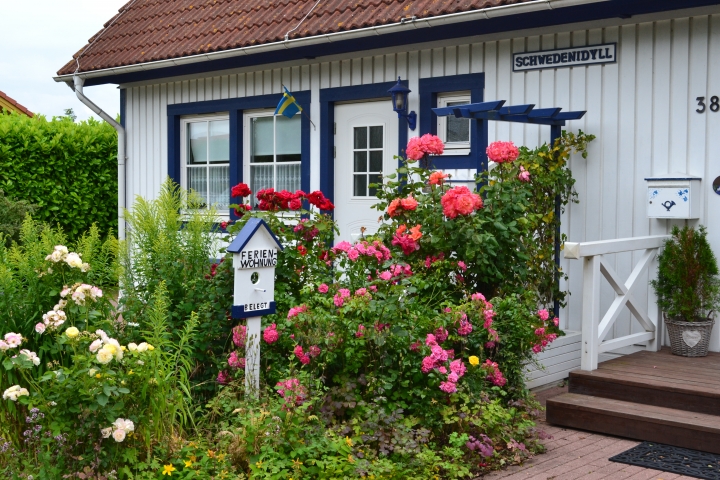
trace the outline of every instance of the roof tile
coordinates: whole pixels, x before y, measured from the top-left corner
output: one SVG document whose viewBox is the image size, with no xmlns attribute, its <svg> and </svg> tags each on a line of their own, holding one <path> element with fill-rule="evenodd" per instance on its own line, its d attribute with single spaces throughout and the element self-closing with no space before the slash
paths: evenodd
<svg viewBox="0 0 720 480">
<path fill-rule="evenodd" d="M 283 40 L 286 33 L 298 26 L 289 36 L 294 39 L 388 24 L 398 22 L 401 18 L 413 16 L 424 18 L 497 6 L 527 2 L 531 0 L 321 0 L 309 16 L 297 26 L 316 2 L 309 0 L 131 0 L 90 39 L 88 44 L 75 54 L 72 60 L 60 69 L 59 76 L 75 72 L 78 55 L 81 72 L 117 67 L 274 42 Z"/>
</svg>

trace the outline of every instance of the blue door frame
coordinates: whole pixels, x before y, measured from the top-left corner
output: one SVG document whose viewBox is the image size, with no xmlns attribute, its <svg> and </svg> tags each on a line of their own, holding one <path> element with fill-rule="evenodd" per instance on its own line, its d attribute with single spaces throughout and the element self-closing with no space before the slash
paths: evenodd
<svg viewBox="0 0 720 480">
<path fill-rule="evenodd" d="M 386 82 L 366 85 L 320 89 L 320 189 L 328 199 L 334 202 L 334 145 L 335 102 L 358 101 L 382 98 L 388 98 L 387 108 L 391 111 L 392 107 L 388 90 L 394 86 L 397 82 Z M 403 155 L 408 136 L 407 131 L 407 123 L 405 119 L 398 118 L 398 155 Z M 407 81 L 401 82 L 407 87 Z"/>
</svg>

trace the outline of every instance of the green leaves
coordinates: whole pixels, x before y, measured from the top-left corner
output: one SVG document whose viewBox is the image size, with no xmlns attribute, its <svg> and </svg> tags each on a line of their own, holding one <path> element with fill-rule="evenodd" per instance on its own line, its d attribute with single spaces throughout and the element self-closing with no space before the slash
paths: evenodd
<svg viewBox="0 0 720 480">
<path fill-rule="evenodd" d="M 54 118 L 49 121 L 41 115 L 31 118 L 16 114 L 0 115 L 0 190 L 4 190 L 6 195 L 16 200 L 23 200 L 39 207 L 33 212 L 34 218 L 52 225 L 59 225 L 71 239 L 76 239 L 93 223 L 97 223 L 104 236 L 117 226 L 117 133 L 109 124 L 91 119 L 77 124 L 62 118 Z"/>
</svg>

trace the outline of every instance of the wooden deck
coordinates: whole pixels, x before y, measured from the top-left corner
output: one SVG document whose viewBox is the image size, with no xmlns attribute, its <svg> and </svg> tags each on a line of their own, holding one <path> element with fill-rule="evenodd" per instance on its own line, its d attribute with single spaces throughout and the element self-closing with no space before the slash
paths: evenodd
<svg viewBox="0 0 720 480">
<path fill-rule="evenodd" d="M 643 351 L 601 363 L 598 369 L 592 372 L 576 370 L 571 372 L 569 378 L 569 393 L 552 398 L 547 403 L 547 421 L 552 424 L 640 440 L 652 441 L 720 454 L 720 353 L 712 353 L 702 358 L 686 358 L 672 355 L 668 348 L 656 353 Z"/>
</svg>

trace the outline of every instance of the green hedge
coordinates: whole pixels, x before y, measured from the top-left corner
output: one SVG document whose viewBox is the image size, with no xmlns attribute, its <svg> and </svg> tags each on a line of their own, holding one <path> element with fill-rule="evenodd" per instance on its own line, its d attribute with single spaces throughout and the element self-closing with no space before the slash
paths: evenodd
<svg viewBox="0 0 720 480">
<path fill-rule="evenodd" d="M 77 124 L 67 117 L 48 119 L 39 115 L 32 118 L 17 114 L 0 115 L 0 190 L 13 199 L 26 201 L 38 207 L 33 216 L 37 220 L 60 226 L 70 239 L 75 239 L 95 222 L 104 236 L 112 229 L 117 232 L 117 133 L 109 124 L 92 119 Z"/>
</svg>

